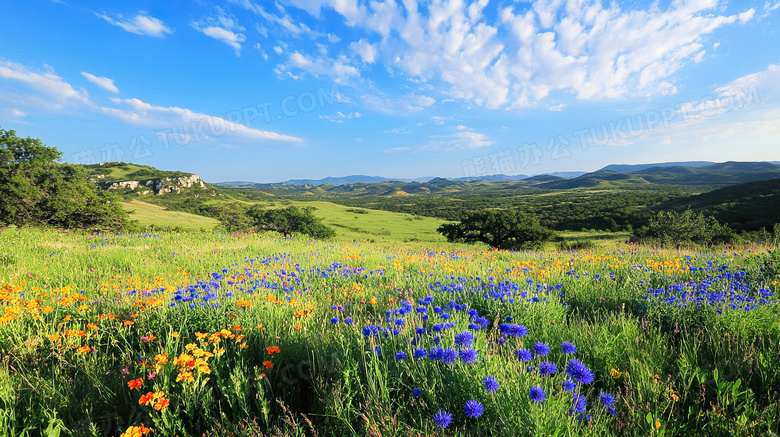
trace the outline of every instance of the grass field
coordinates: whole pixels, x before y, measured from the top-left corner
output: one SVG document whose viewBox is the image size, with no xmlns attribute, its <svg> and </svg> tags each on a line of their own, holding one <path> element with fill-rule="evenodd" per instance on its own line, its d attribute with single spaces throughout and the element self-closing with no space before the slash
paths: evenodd
<svg viewBox="0 0 780 437">
<path fill-rule="evenodd" d="M 165 227 L 170 228 L 177 227 L 183 230 L 195 231 L 203 229 L 211 230 L 219 224 L 218 220 L 211 218 L 179 211 L 170 211 L 160 206 L 138 200 L 134 200 L 129 202 L 123 202 L 123 208 L 131 212 L 130 218 L 137 221 L 141 226 L 146 227 L 152 226 L 159 228 Z"/>
<path fill-rule="evenodd" d="M 693 253 L 666 252 L 617 243 L 590 251 L 517 253 L 421 243 L 316 241 L 255 233 L 237 236 L 209 232 L 121 235 L 9 229 L 0 234 L 0 435 L 303 436 L 489 435 L 636 436 L 772 436 L 780 426 L 780 311 L 776 294 L 780 260 L 762 247 Z"/>
</svg>

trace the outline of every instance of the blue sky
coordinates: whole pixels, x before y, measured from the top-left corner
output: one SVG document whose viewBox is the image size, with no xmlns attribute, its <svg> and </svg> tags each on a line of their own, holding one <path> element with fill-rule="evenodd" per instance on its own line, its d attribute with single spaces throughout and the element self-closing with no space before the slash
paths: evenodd
<svg viewBox="0 0 780 437">
<path fill-rule="evenodd" d="M 263 182 L 360 174 L 405 178 L 428 176 L 452 177 L 595 170 L 608 164 L 695 160 L 726 161 L 780 160 L 780 0 L 742 1 L 693 0 L 643 1 L 382 0 L 76 1 L 31 0 L 2 2 L 0 12 L 6 19 L 0 30 L 0 128 L 38 138 L 62 151 L 65 162 L 84 163 L 118 160 L 196 173 L 209 182 L 240 180 Z"/>
</svg>

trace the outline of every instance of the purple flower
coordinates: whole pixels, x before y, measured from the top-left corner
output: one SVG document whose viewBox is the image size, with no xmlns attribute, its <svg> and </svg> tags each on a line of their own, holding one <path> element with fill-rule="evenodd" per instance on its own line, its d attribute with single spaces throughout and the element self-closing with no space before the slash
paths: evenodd
<svg viewBox="0 0 780 437">
<path fill-rule="evenodd" d="M 500 386 L 495 378 L 491 376 L 486 376 L 483 380 L 485 388 L 487 391 L 492 393 L 496 391 L 496 390 L 500 388 Z"/>
<path fill-rule="evenodd" d="M 446 411 L 441 410 L 434 414 L 433 418 L 434 422 L 437 426 L 441 428 L 445 428 L 449 426 L 452 422 L 452 415 L 447 413 Z"/>
<path fill-rule="evenodd" d="M 531 387 L 529 396 L 531 400 L 535 402 L 539 402 L 543 401 L 546 397 L 546 394 L 542 388 L 538 386 L 534 386 L 532 387 Z"/>
<path fill-rule="evenodd" d="M 526 349 L 522 349 L 517 351 L 516 350 L 516 355 L 519 361 L 530 361 L 532 360 L 532 356 L 530 351 Z"/>
<path fill-rule="evenodd" d="M 475 400 L 470 400 L 465 403 L 465 408 L 464 406 L 465 413 L 468 418 L 478 418 L 484 413 L 484 409 L 481 403 Z"/>
<path fill-rule="evenodd" d="M 561 343 L 561 352 L 565 354 L 572 354 L 576 353 L 577 349 L 576 348 L 572 343 L 568 342 L 565 342 Z"/>
<path fill-rule="evenodd" d="M 477 361 L 477 357 L 479 352 L 473 349 L 469 348 L 467 349 L 463 349 L 459 351 L 460 359 L 465 363 L 473 363 Z"/>
<path fill-rule="evenodd" d="M 537 356 L 544 356 L 548 355 L 550 351 L 550 347 L 544 343 L 541 342 L 537 342 L 534 346 L 534 354 Z"/>
<path fill-rule="evenodd" d="M 571 359 L 568 363 L 566 367 L 566 371 L 571 379 L 580 384 L 588 384 L 594 382 L 594 376 L 592 372 L 583 364 L 575 359 Z"/>
</svg>

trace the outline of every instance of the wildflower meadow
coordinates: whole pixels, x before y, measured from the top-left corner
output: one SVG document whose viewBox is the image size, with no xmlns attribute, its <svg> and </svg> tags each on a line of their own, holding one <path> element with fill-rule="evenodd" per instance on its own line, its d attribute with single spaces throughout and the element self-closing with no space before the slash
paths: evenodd
<svg viewBox="0 0 780 437">
<path fill-rule="evenodd" d="M 577 251 L 516 252 L 485 250 L 478 246 L 409 247 L 399 244 L 337 243 L 300 237 L 283 239 L 271 234 L 167 233 L 135 235 L 71 233 L 9 228 L 0 235 L 0 436 L 97 436 L 353 436 L 542 436 L 774 436 L 780 427 L 780 299 L 777 294 L 780 260 L 768 247 L 716 248 L 700 251 L 668 251 L 627 244 Z"/>
</svg>

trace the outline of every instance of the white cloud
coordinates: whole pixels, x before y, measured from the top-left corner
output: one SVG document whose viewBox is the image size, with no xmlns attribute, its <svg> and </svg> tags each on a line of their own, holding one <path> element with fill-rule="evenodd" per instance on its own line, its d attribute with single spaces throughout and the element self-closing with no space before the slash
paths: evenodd
<svg viewBox="0 0 780 437">
<path fill-rule="evenodd" d="M 166 33 L 172 33 L 172 30 L 168 27 L 160 20 L 150 16 L 145 12 L 142 11 L 132 17 L 128 17 L 122 14 L 118 14 L 113 17 L 111 17 L 106 14 L 96 14 L 101 18 L 114 25 L 118 26 L 127 31 L 135 34 L 156 37 L 160 38 L 164 37 Z"/>
<path fill-rule="evenodd" d="M 371 64 L 375 61 L 377 54 L 377 50 L 375 46 L 369 43 L 364 39 L 360 39 L 359 41 L 350 43 L 350 48 L 354 53 L 358 54 L 363 62 Z"/>
<path fill-rule="evenodd" d="M 323 120 L 341 124 L 345 120 L 362 117 L 362 114 L 360 112 L 346 113 L 346 114 L 339 111 L 332 115 L 320 115 L 319 118 Z"/>
<path fill-rule="evenodd" d="M 22 84 L 23 86 L 36 92 L 43 97 L 53 101 L 52 103 L 57 106 L 67 102 L 75 102 L 87 104 L 91 104 L 86 90 L 76 90 L 61 77 L 57 75 L 49 68 L 44 72 L 36 72 L 21 64 L 0 60 L 0 78 L 10 81 L 16 84 Z"/>
<path fill-rule="evenodd" d="M 227 14 L 221 7 L 216 7 L 217 15 L 207 17 L 202 20 L 190 22 L 192 27 L 202 33 L 226 44 L 234 49 L 237 56 L 239 56 L 242 48 L 241 44 L 246 41 L 246 36 L 242 33 L 246 29 L 239 25 L 234 16 Z"/>
<path fill-rule="evenodd" d="M 432 136 L 429 144 L 422 149 L 427 150 L 446 150 L 450 151 L 459 150 L 466 150 L 486 147 L 496 143 L 485 135 L 474 131 L 466 126 L 459 125 L 455 128 L 459 131 L 449 135 L 444 135 Z"/>
<path fill-rule="evenodd" d="M 755 9 L 747 9 L 732 15 L 722 15 L 722 0 L 675 0 L 662 9 L 656 1 L 646 7 L 623 8 L 616 2 L 606 3 L 600 0 L 535 0 L 530 5 L 506 2 L 506 6 L 499 5 L 498 14 L 484 14 L 488 0 L 456 1 L 432 1 L 419 8 L 417 1 L 286 0 L 290 4 L 323 21 L 326 9 L 339 14 L 347 26 L 364 32 L 364 36 L 351 43 L 342 63 L 356 69 L 355 78 L 366 65 L 383 61 L 390 74 L 406 77 L 411 84 L 419 86 L 417 93 L 432 85 L 437 94 L 493 108 L 533 106 L 556 91 L 571 94 L 581 99 L 620 99 L 625 97 L 676 93 L 675 74 L 685 65 L 706 60 L 703 49 L 706 37 L 722 26 L 741 24 L 755 18 Z M 311 64 L 299 67 L 287 62 L 282 69 L 287 75 L 296 76 L 295 68 L 306 70 Z M 376 36 L 377 42 L 368 44 Z"/>
<path fill-rule="evenodd" d="M 3 111 L 7 114 L 7 116 L 15 118 L 21 118 L 26 116 L 26 113 L 16 108 L 10 108 Z"/>
<path fill-rule="evenodd" d="M 293 71 L 300 70 L 307 72 L 316 76 L 328 76 L 338 83 L 343 83 L 348 82 L 350 78 L 358 78 L 360 75 L 358 69 L 351 64 L 349 59 L 345 55 L 341 55 L 335 58 L 331 58 L 322 54 L 318 57 L 313 57 L 296 51 L 289 55 L 287 63 L 279 64 L 274 71 L 279 75 L 299 79 L 303 78 L 303 75 L 293 73 Z"/>
<path fill-rule="evenodd" d="M 120 119 L 128 123 L 166 130 L 166 128 L 183 130 L 197 131 L 198 135 L 209 138 L 229 134 L 235 134 L 251 140 L 266 140 L 299 143 L 304 141 L 300 138 L 284 135 L 273 132 L 255 129 L 236 122 L 229 121 L 224 118 L 195 112 L 185 108 L 155 106 L 142 101 L 136 98 L 128 99 L 119 99 L 113 98 L 113 102 L 126 108 L 118 108 L 100 107 L 103 113 Z"/>
<path fill-rule="evenodd" d="M 113 80 L 105 77 L 98 77 L 86 72 L 80 73 L 90 82 L 98 86 L 99 87 L 114 93 L 118 93 L 119 91 L 115 85 Z"/>
</svg>

